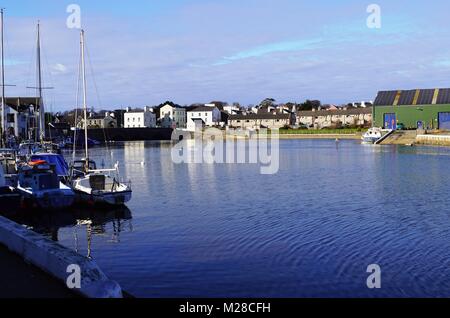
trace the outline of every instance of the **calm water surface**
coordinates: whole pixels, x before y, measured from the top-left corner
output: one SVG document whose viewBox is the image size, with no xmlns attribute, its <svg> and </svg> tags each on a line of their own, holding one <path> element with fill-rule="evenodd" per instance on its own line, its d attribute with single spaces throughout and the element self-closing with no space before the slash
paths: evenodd
<svg viewBox="0 0 450 318">
<path fill-rule="evenodd" d="M 274 176 L 260 175 L 258 165 L 176 165 L 171 162 L 170 144 L 137 142 L 114 146 L 110 149 L 96 148 L 91 152 L 95 160 L 108 163 L 119 159 L 123 175 L 133 181 L 134 196 L 127 208 L 106 212 L 82 209 L 68 213 L 25 218 L 21 221 L 58 240 L 63 244 L 93 258 L 109 276 L 120 283 L 125 290 L 139 297 L 361 297 L 450 296 L 450 213 L 448 192 L 450 188 L 450 150 L 442 148 L 377 147 L 363 146 L 356 141 L 332 141 L 280 140 L 280 172 Z M 374 291 L 366 288 L 367 266 L 376 263 L 382 267 L 382 289 Z"/>
</svg>

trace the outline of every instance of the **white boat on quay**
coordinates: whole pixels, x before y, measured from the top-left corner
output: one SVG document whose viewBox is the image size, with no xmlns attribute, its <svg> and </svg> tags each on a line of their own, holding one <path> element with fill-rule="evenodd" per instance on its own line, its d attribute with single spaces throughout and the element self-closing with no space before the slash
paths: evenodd
<svg viewBox="0 0 450 318">
<path fill-rule="evenodd" d="M 363 134 L 362 139 L 362 143 L 365 144 L 374 144 L 380 139 L 383 137 L 383 130 L 380 128 L 373 127 L 375 128 L 370 128 L 367 132 Z"/>
</svg>

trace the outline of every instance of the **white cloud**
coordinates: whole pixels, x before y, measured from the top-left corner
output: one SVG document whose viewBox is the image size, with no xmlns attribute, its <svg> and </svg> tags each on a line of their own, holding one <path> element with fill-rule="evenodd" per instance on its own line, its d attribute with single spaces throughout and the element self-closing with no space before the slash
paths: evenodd
<svg viewBox="0 0 450 318">
<path fill-rule="evenodd" d="M 59 63 L 52 66 L 52 74 L 65 74 L 67 71 L 67 67 L 63 64 L 62 64 Z"/>
</svg>

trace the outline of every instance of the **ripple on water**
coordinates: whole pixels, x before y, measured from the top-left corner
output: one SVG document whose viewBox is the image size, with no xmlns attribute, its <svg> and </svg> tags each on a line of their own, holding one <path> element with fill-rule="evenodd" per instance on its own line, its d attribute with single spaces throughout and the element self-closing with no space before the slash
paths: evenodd
<svg viewBox="0 0 450 318">
<path fill-rule="evenodd" d="M 364 147 L 353 141 L 342 141 L 337 148 L 334 141 L 283 140 L 280 144 L 280 172 L 273 176 L 260 176 L 258 166 L 238 165 L 174 165 L 170 160 L 170 147 L 153 143 L 129 143 L 114 146 L 114 160 L 128 163 L 120 169 L 134 184 L 133 200 L 129 205 L 132 215 L 131 226 L 117 231 L 117 224 L 109 220 L 93 235 L 91 247 L 95 259 L 105 271 L 132 293 L 139 296 L 160 297 L 252 297 L 319 297 L 363 297 L 367 296 L 418 297 L 450 296 L 450 213 L 448 209 L 448 191 L 450 184 L 450 150 L 440 148 Z M 366 288 L 367 266 L 374 263 L 382 267 L 383 289 L 376 294 Z M 86 226 L 65 225 L 57 230 L 61 244 L 74 247 L 74 228 L 83 233 Z M 110 157 L 106 149 L 98 148 L 93 153 L 94 159 Z M 141 162 L 144 157 L 147 165 L 133 165 L 129 162 Z M 87 239 L 81 233 L 79 240 Z M 110 240 L 114 232 L 116 240 Z"/>
</svg>

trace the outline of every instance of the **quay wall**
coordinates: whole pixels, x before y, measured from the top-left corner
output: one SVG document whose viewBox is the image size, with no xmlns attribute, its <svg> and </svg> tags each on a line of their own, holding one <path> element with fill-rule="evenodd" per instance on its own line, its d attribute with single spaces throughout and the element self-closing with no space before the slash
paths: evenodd
<svg viewBox="0 0 450 318">
<path fill-rule="evenodd" d="M 61 282 L 66 285 L 67 279 L 72 272 L 67 272 L 69 265 L 79 265 L 81 273 L 81 288 L 72 291 L 88 298 L 123 298 L 122 290 L 119 284 L 109 279 L 101 270 L 94 261 L 84 257 L 79 254 L 28 229 L 10 220 L 0 216 L 0 243 L 8 248 L 11 252 L 15 253 L 24 258 L 25 261 L 39 268 Z"/>
<path fill-rule="evenodd" d="M 101 142 L 105 141 L 157 141 L 166 141 L 171 140 L 171 137 L 173 129 L 159 128 L 108 128 L 106 129 L 88 129 L 88 137 Z"/>
<path fill-rule="evenodd" d="M 450 146 L 450 135 L 417 135 L 416 140 L 416 144 L 433 145 L 446 146 Z"/>
</svg>

